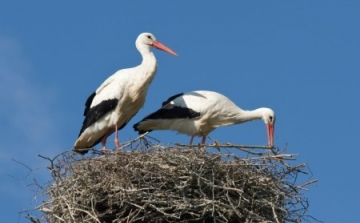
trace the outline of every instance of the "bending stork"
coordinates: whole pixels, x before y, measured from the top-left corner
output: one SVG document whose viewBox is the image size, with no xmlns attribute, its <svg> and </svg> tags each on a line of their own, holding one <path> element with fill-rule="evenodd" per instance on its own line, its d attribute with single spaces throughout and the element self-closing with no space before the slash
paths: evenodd
<svg viewBox="0 0 360 223">
<path fill-rule="evenodd" d="M 202 136 L 202 144 L 205 144 L 207 135 L 217 127 L 238 124 L 254 120 L 261 119 L 265 122 L 267 131 L 268 145 L 273 147 L 274 139 L 274 133 L 275 115 L 274 111 L 269 108 L 260 108 L 253 110 L 243 110 L 236 105 L 229 99 L 223 95 L 212 91 L 192 91 L 175 95 L 166 100 L 162 105 L 162 108 L 150 114 L 134 125 L 133 128 L 141 134 L 155 130 L 174 130 L 180 133 L 189 135 L 191 136 L 190 143 L 191 145 L 195 136 Z"/>
</svg>

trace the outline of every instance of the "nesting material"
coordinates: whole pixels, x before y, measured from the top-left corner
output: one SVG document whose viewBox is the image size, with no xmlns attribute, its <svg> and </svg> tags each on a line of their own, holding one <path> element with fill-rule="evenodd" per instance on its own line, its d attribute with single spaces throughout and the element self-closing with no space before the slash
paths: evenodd
<svg viewBox="0 0 360 223">
<path fill-rule="evenodd" d="M 263 222 L 300 222 L 306 214 L 308 203 L 302 192 L 306 185 L 315 182 L 311 181 L 299 185 L 296 179 L 304 173 L 305 164 L 293 166 L 289 164 L 294 159 L 294 155 L 281 153 L 281 151 L 267 148 L 259 149 L 251 149 L 229 144 L 223 145 L 209 145 L 205 148 L 194 146 L 166 146 L 157 143 L 153 144 L 146 140 L 141 139 L 130 143 L 121 150 L 109 151 L 105 156 L 95 152 L 84 157 L 71 152 L 66 152 L 59 155 L 54 159 L 49 159 L 52 179 L 49 185 L 43 189 L 46 199 L 37 209 L 43 214 L 35 221 L 53 223 L 68 222 L 99 223 L 132 222 L 244 222 L 250 223 Z M 34 223 L 36 218 L 31 218 Z"/>
</svg>

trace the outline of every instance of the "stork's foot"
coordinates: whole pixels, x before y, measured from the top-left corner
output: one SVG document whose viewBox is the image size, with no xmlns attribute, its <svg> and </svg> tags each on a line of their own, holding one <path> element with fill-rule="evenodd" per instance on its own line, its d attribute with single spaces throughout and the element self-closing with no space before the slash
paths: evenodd
<svg viewBox="0 0 360 223">
<path fill-rule="evenodd" d="M 100 154 L 106 155 L 106 150 L 105 146 L 103 146 L 100 151 L 102 153 Z"/>
</svg>

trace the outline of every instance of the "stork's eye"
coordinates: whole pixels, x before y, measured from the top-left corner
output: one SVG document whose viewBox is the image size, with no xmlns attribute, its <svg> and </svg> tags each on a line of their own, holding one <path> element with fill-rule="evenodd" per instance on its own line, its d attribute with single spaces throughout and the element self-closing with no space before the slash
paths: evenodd
<svg viewBox="0 0 360 223">
<path fill-rule="evenodd" d="M 152 39 L 150 35 L 147 35 L 147 37 L 148 39 Z"/>
<path fill-rule="evenodd" d="M 271 116 L 270 115 L 269 119 L 272 123 L 273 120 L 273 117 Z"/>
</svg>

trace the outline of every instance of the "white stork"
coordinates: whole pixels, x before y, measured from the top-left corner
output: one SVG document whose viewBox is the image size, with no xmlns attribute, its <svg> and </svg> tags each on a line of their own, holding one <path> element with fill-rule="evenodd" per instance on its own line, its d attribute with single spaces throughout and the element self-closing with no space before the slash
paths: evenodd
<svg viewBox="0 0 360 223">
<path fill-rule="evenodd" d="M 150 49 L 152 47 L 159 49 L 176 56 L 177 54 L 169 48 L 158 41 L 152 33 L 143 33 L 138 36 L 135 43 L 138 50 L 142 56 L 142 63 L 136 67 L 120 70 L 105 80 L 95 92 L 89 96 L 86 101 L 84 114 L 85 118 L 77 140 L 74 145 L 74 150 L 79 153 L 84 154 L 92 147 L 101 142 L 103 152 L 106 148 L 106 140 L 109 135 L 115 132 L 115 143 L 117 148 L 119 147 L 118 130 L 122 129 L 137 112 L 143 107 L 148 88 L 155 75 L 157 67 L 157 61 Z"/>
<path fill-rule="evenodd" d="M 191 135 L 190 144 L 192 144 L 194 136 L 202 136 L 202 144 L 205 144 L 207 135 L 217 127 L 243 123 L 249 121 L 261 119 L 265 122 L 267 131 L 268 145 L 273 147 L 274 139 L 274 134 L 275 114 L 273 110 L 269 108 L 260 108 L 253 110 L 243 110 L 236 105 L 229 99 L 223 95 L 212 91 L 190 91 L 192 92 L 183 93 L 172 96 L 162 103 L 162 107 L 158 110 L 148 115 L 132 127 L 141 134 L 155 130 L 173 130 L 183 134 Z"/>
</svg>

